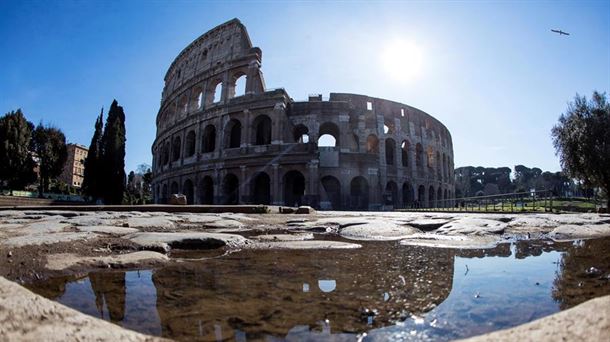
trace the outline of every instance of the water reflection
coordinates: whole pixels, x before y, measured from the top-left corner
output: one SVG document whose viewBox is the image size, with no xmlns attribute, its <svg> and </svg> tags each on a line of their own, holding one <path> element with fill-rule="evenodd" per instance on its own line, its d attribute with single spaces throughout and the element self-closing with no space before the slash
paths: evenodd
<svg viewBox="0 0 610 342">
<path fill-rule="evenodd" d="M 246 251 L 215 259 L 176 263 L 153 271 L 91 273 L 86 277 L 58 278 L 45 283 L 31 286 L 33 290 L 89 314 L 106 319 L 135 330 L 181 340 L 233 340 L 284 339 L 291 340 L 316 339 L 351 340 L 366 331 L 369 340 L 444 340 L 470 336 L 527 322 L 600 295 L 609 294 L 610 238 L 572 243 L 557 243 L 538 241 L 507 243 L 487 250 L 443 250 L 399 245 L 392 242 L 371 243 L 356 251 Z"/>
</svg>

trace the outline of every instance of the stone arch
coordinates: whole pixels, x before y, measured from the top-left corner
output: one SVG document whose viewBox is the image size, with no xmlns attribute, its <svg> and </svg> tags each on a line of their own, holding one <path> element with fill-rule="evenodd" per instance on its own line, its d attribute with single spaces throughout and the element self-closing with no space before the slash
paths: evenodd
<svg viewBox="0 0 610 342">
<path fill-rule="evenodd" d="M 402 194 L 403 206 L 407 208 L 412 207 L 413 207 L 414 198 L 413 189 L 410 183 L 409 182 L 405 182 L 402 187 Z"/>
<path fill-rule="evenodd" d="M 191 96 L 191 98 L 189 106 L 191 110 L 192 111 L 201 110 L 203 107 L 203 102 L 204 100 L 202 87 L 201 86 L 197 86 L 192 89 Z"/>
<path fill-rule="evenodd" d="M 283 178 L 284 192 L 284 201 L 285 205 L 292 206 L 294 205 L 299 206 L 303 204 L 303 199 L 305 192 L 305 178 L 301 172 L 293 170 L 286 173 Z"/>
<path fill-rule="evenodd" d="M 242 96 L 246 94 L 246 89 L 247 77 L 245 72 L 241 71 L 237 71 L 232 75 L 229 93 L 229 98 L 237 97 Z"/>
<path fill-rule="evenodd" d="M 174 162 L 179 160 L 181 155 L 181 138 L 178 136 L 177 136 L 173 139 L 172 148 L 172 160 L 170 161 Z"/>
<path fill-rule="evenodd" d="M 229 205 L 235 205 L 239 203 L 239 180 L 234 174 L 230 173 L 224 177 L 222 184 L 222 204 Z"/>
<path fill-rule="evenodd" d="M 423 167 L 423 148 L 421 144 L 422 143 L 417 143 L 416 146 L 416 166 L 419 168 Z"/>
<path fill-rule="evenodd" d="M 435 193 L 434 187 L 432 185 L 429 187 L 428 194 L 428 207 L 432 208 L 436 206 Z"/>
<path fill-rule="evenodd" d="M 367 138 L 367 153 L 371 153 L 375 154 L 379 152 L 379 141 L 376 135 L 374 134 L 370 134 Z"/>
<path fill-rule="evenodd" d="M 213 152 L 215 150 L 216 140 L 216 129 L 214 125 L 213 124 L 209 124 L 204 128 L 202 142 L 202 152 L 205 153 Z"/>
<path fill-rule="evenodd" d="M 272 132 L 272 122 L 269 116 L 263 114 L 256 117 L 252 124 L 252 132 L 253 140 L 254 145 L 267 145 L 271 144 Z"/>
<path fill-rule="evenodd" d="M 182 193 L 185 195 L 186 199 L 186 203 L 190 205 L 190 204 L 194 204 L 194 186 L 193 182 L 189 179 L 185 179 L 182 189 Z"/>
<path fill-rule="evenodd" d="M 178 108 L 178 112 L 180 117 L 184 116 L 188 111 L 188 98 L 186 94 L 184 94 L 180 96 L 180 97 L 177 104 Z"/>
<path fill-rule="evenodd" d="M 350 193 L 352 204 L 349 206 L 353 209 L 368 210 L 369 202 L 369 188 L 368 181 L 364 177 L 360 176 L 355 176 L 350 183 Z"/>
<path fill-rule="evenodd" d="M 194 130 L 190 130 L 187 134 L 185 141 L 185 157 L 190 157 L 194 155 L 196 151 L 196 135 Z"/>
<path fill-rule="evenodd" d="M 340 135 L 340 131 L 338 127 L 335 123 L 331 122 L 324 122 L 320 127 L 318 136 L 319 136 L 317 143 L 318 143 L 318 146 L 336 147 L 340 146 L 340 141 L 339 139 Z M 331 137 L 334 138 L 334 145 L 330 143 L 332 140 L 327 138 L 323 139 L 325 135 L 333 136 Z M 322 146 L 320 140 L 324 140 Z M 326 144 L 325 141 L 329 141 Z"/>
<path fill-rule="evenodd" d="M 295 143 L 308 143 L 309 141 L 309 131 L 308 127 L 303 124 L 300 124 L 295 127 L 293 131 Z"/>
<path fill-rule="evenodd" d="M 323 190 L 326 196 L 327 201 L 330 202 L 330 209 L 337 210 L 341 208 L 341 184 L 339 180 L 332 176 L 328 175 L 321 178 L 321 182 Z"/>
<path fill-rule="evenodd" d="M 433 169 L 435 164 L 435 158 L 434 151 L 432 147 L 433 146 L 428 146 L 427 149 L 426 153 L 427 159 L 427 167 L 431 169 Z"/>
<path fill-rule="evenodd" d="M 166 142 L 163 147 L 162 154 L 162 165 L 168 165 L 170 160 L 170 144 L 167 142 Z"/>
<path fill-rule="evenodd" d="M 219 83 L 215 85 L 213 92 L 212 99 L 212 103 L 220 103 L 222 99 L 222 92 L 223 84 L 224 83 L 220 82 Z"/>
<path fill-rule="evenodd" d="M 395 140 L 391 138 L 387 138 L 385 142 L 385 150 L 386 164 L 389 165 L 394 165 L 395 163 L 394 159 L 396 146 Z"/>
<path fill-rule="evenodd" d="M 271 203 L 271 182 L 270 178 L 268 174 L 264 172 L 258 172 L 254 177 L 251 183 L 252 203 L 255 204 L 267 204 L 267 205 Z"/>
<path fill-rule="evenodd" d="M 174 182 L 171 183 L 170 190 L 171 194 L 178 194 L 179 192 L 179 187 L 178 183 L 174 181 Z"/>
<path fill-rule="evenodd" d="M 161 192 L 161 197 L 160 202 L 163 203 L 168 203 L 168 202 L 169 195 L 168 188 L 167 184 L 163 184 Z"/>
<path fill-rule="evenodd" d="M 222 80 L 220 79 L 214 79 L 208 83 L 208 87 L 205 101 L 204 101 L 206 106 L 211 104 L 218 103 L 222 94 Z"/>
<path fill-rule="evenodd" d="M 424 185 L 420 185 L 418 188 L 418 200 L 417 207 L 425 207 L 426 205 L 425 201 L 426 197 L 426 190 Z"/>
<path fill-rule="evenodd" d="M 397 185 L 394 181 L 390 181 L 386 184 L 384 198 L 385 196 L 385 205 L 390 205 L 396 208 L 398 203 L 398 190 Z"/>
<path fill-rule="evenodd" d="M 199 182 L 198 190 L 199 202 L 201 204 L 214 204 L 214 187 L 213 180 L 211 176 L 204 176 Z"/>
<path fill-rule="evenodd" d="M 231 119 L 227 124 L 225 128 L 225 148 L 236 148 L 240 147 L 241 143 L 241 130 L 242 126 L 240 121 L 236 119 Z"/>
<path fill-rule="evenodd" d="M 407 141 L 409 140 L 403 140 L 401 144 L 401 162 L 403 167 L 409 167 L 409 153 L 410 143 Z"/>
</svg>

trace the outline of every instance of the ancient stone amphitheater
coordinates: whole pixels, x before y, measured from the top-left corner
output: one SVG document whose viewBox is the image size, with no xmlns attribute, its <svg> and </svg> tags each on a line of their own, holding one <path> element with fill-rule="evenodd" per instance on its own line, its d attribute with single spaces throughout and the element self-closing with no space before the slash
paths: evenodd
<svg viewBox="0 0 610 342">
<path fill-rule="evenodd" d="M 320 95 L 309 96 L 308 101 L 294 101 L 284 89 L 266 89 L 261 69 L 262 50 L 252 45 L 245 27 L 239 20 L 233 19 L 205 33 L 180 52 L 167 71 L 160 108 L 157 117 L 157 135 L 152 147 L 153 159 L 153 192 L 156 203 L 167 203 L 170 194 L 183 193 L 189 204 L 243 204 L 308 205 L 321 209 L 376 210 L 404 207 L 448 206 L 454 194 L 452 141 L 449 130 L 439 121 L 422 111 L 404 104 L 363 95 L 332 93 L 327 101 Z"/>
</svg>

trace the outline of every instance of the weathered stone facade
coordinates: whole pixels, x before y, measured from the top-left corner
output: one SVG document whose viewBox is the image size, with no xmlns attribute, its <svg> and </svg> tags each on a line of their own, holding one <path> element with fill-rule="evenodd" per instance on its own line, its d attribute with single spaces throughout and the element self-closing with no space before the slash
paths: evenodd
<svg viewBox="0 0 610 342">
<path fill-rule="evenodd" d="M 160 110 L 157 117 L 157 135 L 152 147 L 153 159 L 153 192 L 156 203 L 166 203 L 171 193 L 185 194 L 189 204 L 222 204 L 255 203 L 283 205 L 305 204 L 324 209 L 355 209 L 364 210 L 396 207 L 449 205 L 454 194 L 452 141 L 448 129 L 436 119 L 420 110 L 397 102 L 354 94 L 331 93 L 328 101 L 323 101 L 321 96 L 310 96 L 308 101 L 298 102 L 293 100 L 284 89 L 266 90 L 261 68 L 262 51 L 252 45 L 245 28 L 236 18 L 205 33 L 181 52 L 171 65 L 166 75 Z M 328 134 L 334 138 L 335 146 L 318 146 L 319 138 Z M 245 79 L 245 90 L 241 93 L 237 85 Z"/>
</svg>

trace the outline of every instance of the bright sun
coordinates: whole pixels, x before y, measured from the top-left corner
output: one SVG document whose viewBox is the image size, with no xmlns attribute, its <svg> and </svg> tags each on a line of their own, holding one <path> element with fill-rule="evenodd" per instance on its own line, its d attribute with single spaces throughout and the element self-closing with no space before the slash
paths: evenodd
<svg viewBox="0 0 610 342">
<path fill-rule="evenodd" d="M 422 52 L 419 46 L 413 42 L 410 42 L 402 40 L 396 40 L 386 45 L 381 54 L 381 63 L 383 67 L 390 76 L 398 81 L 407 82 L 414 80 L 421 73 L 423 59 Z"/>
</svg>

